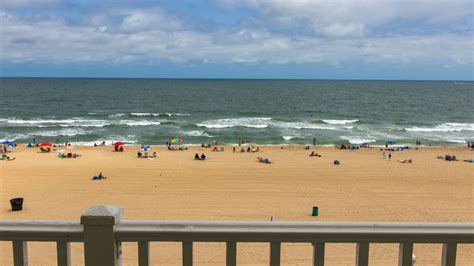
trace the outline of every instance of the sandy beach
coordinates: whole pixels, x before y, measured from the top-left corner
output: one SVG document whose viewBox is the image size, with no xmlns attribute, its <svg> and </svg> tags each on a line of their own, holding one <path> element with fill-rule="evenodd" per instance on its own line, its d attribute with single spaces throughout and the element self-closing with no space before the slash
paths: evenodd
<svg viewBox="0 0 474 266">
<path fill-rule="evenodd" d="M 196 146 L 187 151 L 168 151 L 163 147 L 153 147 L 159 158 L 152 160 L 136 158 L 138 147 L 127 147 L 126 152 L 113 152 L 111 147 L 74 147 L 70 150 L 83 156 L 76 159 L 61 159 L 54 153 L 40 153 L 38 148 L 26 148 L 22 145 L 9 154 L 17 160 L 0 162 L 0 220 L 77 220 L 88 207 L 96 204 L 121 206 L 125 213 L 123 219 L 134 220 L 270 220 L 271 215 L 276 221 L 373 221 L 426 222 L 474 222 L 474 207 L 473 164 L 461 161 L 474 157 L 473 152 L 464 147 L 429 147 L 392 153 L 392 160 L 383 159 L 379 148 L 362 149 L 357 151 L 339 150 L 332 147 L 318 147 L 313 149 L 323 157 L 309 157 L 310 150 L 304 150 L 302 146 L 274 147 L 262 147 L 259 153 L 233 153 L 230 146 L 223 152 L 205 151 L 208 161 L 193 161 L 194 154 L 201 151 Z M 195 248 L 195 265 L 220 265 L 224 264 L 225 248 L 224 243 L 210 244 L 196 243 Z M 238 264 L 243 265 L 265 265 L 268 261 L 267 244 L 238 244 Z M 181 260 L 179 243 L 152 244 L 151 260 L 158 265 L 180 265 Z M 311 261 L 311 246 L 307 244 L 284 244 L 282 250 L 282 265 L 309 265 Z M 355 257 L 355 244 L 331 244 L 326 248 L 328 265 L 352 265 Z M 370 265 L 397 265 L 398 245 L 370 245 Z M 29 243 L 30 265 L 50 265 L 55 263 L 55 244 Z M 417 244 L 415 250 L 418 265 L 434 265 L 440 263 L 441 245 Z M 458 245 L 458 265 L 470 265 L 474 259 L 474 246 Z M 123 265 L 135 265 L 137 256 L 135 244 L 125 244 Z M 0 243 L 0 265 L 12 265 L 10 243 Z M 24 211 L 10 212 L 9 199 L 17 196 L 25 197 Z M 81 244 L 72 244 L 73 265 L 83 265 Z M 460 161 L 450 162 L 437 159 L 437 155 L 455 154 Z M 256 156 L 271 157 L 273 164 L 257 163 Z M 106 180 L 94 181 L 90 178 L 100 172 L 107 176 Z M 311 217 L 312 206 L 319 206 L 319 218 Z M 413 164 L 402 164 L 396 160 L 413 159 Z M 332 165 L 337 158 L 342 165 Z"/>
</svg>

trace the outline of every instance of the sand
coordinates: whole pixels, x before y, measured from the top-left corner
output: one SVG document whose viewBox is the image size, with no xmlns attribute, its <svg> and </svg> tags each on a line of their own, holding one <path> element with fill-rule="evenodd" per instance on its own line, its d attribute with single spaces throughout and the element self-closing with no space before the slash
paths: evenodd
<svg viewBox="0 0 474 266">
<path fill-rule="evenodd" d="M 392 160 L 383 159 L 378 148 L 364 149 L 356 151 L 338 150 L 331 147 L 316 147 L 316 151 L 322 154 L 322 158 L 308 157 L 309 152 L 299 145 L 284 148 L 276 147 L 263 147 L 260 153 L 233 153 L 228 146 L 224 152 L 205 151 L 210 160 L 193 161 L 197 147 L 191 147 L 189 151 L 168 151 L 161 147 L 153 149 L 159 153 L 156 160 L 136 159 L 137 147 L 130 147 L 124 152 L 113 152 L 111 147 L 74 147 L 71 151 L 84 155 L 76 159 L 61 159 L 54 153 L 39 153 L 37 148 L 19 147 L 10 154 L 18 158 L 14 161 L 0 161 L 0 220 L 28 219 L 33 220 L 77 220 L 86 209 L 95 204 L 118 205 L 124 208 L 124 219 L 137 220 L 269 220 L 271 216 L 278 221 L 365 221 L 474 222 L 473 180 L 474 164 L 460 161 L 452 162 L 437 159 L 437 155 L 454 154 L 460 159 L 472 159 L 474 153 L 463 147 L 432 147 L 393 153 Z M 195 248 L 195 265 L 224 265 L 225 245 L 221 243 L 196 243 Z M 238 244 L 238 265 L 264 265 L 268 263 L 268 244 Z M 180 245 L 176 243 L 152 243 L 152 262 L 161 265 L 181 265 Z M 309 265 L 311 261 L 311 246 L 307 244 L 284 244 L 282 250 L 282 265 Z M 353 265 L 355 256 L 355 244 L 329 244 L 327 248 L 327 265 Z M 397 265 L 397 244 L 382 245 L 371 245 L 370 265 Z M 55 263 L 55 244 L 29 243 L 30 262 L 34 265 L 49 265 Z M 418 265 L 438 265 L 441 255 L 441 245 L 414 244 Z M 458 265 L 470 265 L 474 259 L 474 245 L 458 245 Z M 136 244 L 124 244 L 124 265 L 136 265 Z M 11 265 L 11 244 L 3 241 L 0 245 L 0 265 Z M 25 210 L 11 213 L 8 199 L 17 196 L 25 197 Z M 74 243 L 72 250 L 73 265 L 83 265 L 82 246 Z M 271 157 L 274 164 L 263 164 L 256 161 L 257 156 Z M 92 181 L 90 177 L 102 171 L 108 180 Z M 317 218 L 311 216 L 312 206 L 318 206 L 320 214 Z M 413 159 L 413 164 L 398 163 L 399 159 Z M 336 166 L 331 163 L 337 158 L 343 164 Z"/>
</svg>

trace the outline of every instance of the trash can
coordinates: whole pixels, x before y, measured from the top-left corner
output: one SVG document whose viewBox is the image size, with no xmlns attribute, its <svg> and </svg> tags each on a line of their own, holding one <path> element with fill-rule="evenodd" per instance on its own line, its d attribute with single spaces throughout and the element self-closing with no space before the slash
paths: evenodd
<svg viewBox="0 0 474 266">
<path fill-rule="evenodd" d="M 14 198 L 10 200 L 12 211 L 18 211 L 22 210 L 23 206 L 23 200 L 25 199 L 21 198 Z"/>
<path fill-rule="evenodd" d="M 312 217 L 313 215 L 314 217 L 318 216 L 318 207 L 313 207 L 312 213 Z"/>
</svg>

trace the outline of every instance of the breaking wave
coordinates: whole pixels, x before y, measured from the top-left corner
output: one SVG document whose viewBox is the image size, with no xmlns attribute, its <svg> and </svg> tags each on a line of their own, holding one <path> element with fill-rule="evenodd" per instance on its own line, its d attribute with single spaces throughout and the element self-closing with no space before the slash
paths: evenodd
<svg viewBox="0 0 474 266">
<path fill-rule="evenodd" d="M 232 118 L 212 120 L 205 121 L 196 125 L 201 127 L 217 129 L 222 128 L 242 127 L 255 128 L 267 128 L 270 124 L 271 118 L 265 117 L 256 117 L 252 118 Z"/>
<path fill-rule="evenodd" d="M 443 123 L 445 124 L 441 124 L 434 127 L 414 127 L 406 128 L 405 130 L 409 131 L 418 132 L 449 132 L 470 131 L 474 131 L 474 123 Z"/>
<path fill-rule="evenodd" d="M 322 121 L 325 123 L 335 125 L 341 125 L 353 123 L 360 121 L 358 119 L 350 120 L 345 120 L 329 119 L 323 119 Z"/>
</svg>

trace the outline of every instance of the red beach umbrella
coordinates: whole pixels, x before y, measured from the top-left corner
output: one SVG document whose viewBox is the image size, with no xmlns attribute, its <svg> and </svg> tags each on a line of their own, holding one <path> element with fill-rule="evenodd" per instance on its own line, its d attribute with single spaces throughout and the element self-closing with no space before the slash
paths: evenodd
<svg viewBox="0 0 474 266">
<path fill-rule="evenodd" d="M 116 142 L 115 141 L 114 146 L 120 146 L 125 145 L 125 142 Z"/>
<path fill-rule="evenodd" d="M 39 144 L 40 147 L 44 147 L 47 146 L 49 147 L 54 146 L 52 144 L 46 141 L 47 142 L 43 142 Z"/>
</svg>

